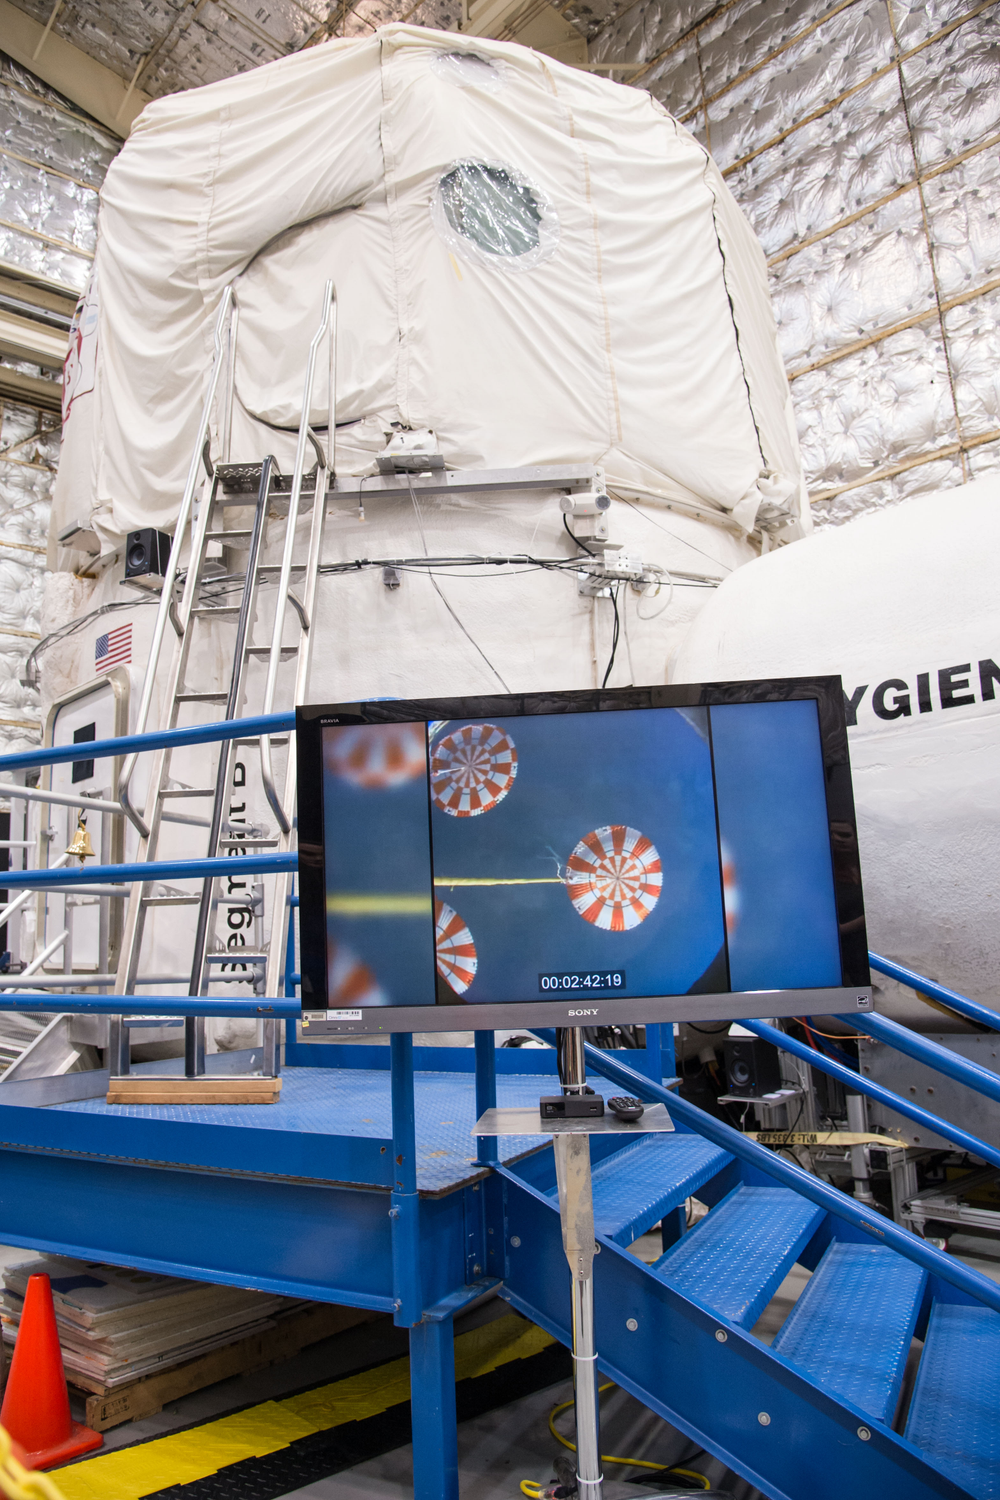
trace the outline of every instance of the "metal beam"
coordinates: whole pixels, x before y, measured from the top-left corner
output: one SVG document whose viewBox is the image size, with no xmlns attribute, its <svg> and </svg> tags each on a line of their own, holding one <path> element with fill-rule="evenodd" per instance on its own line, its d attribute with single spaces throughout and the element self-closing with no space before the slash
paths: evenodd
<svg viewBox="0 0 1000 1500">
<path fill-rule="evenodd" d="M 151 98 L 139 89 L 132 89 L 120 76 L 62 37 L 33 19 L 7 0 L 0 0 L 0 35 L 3 39 L 3 49 L 15 60 L 118 136 L 124 138 L 135 119 Z"/>
<path fill-rule="evenodd" d="M 6 311 L 0 306 L 0 352 L 21 360 L 54 369 L 61 369 L 66 357 L 68 345 L 68 332 L 55 329 L 29 318 Z"/>
<path fill-rule="evenodd" d="M 11 400 L 61 415 L 62 397 L 62 382 L 28 375 L 6 366 L 0 366 L 0 398 Z"/>
</svg>

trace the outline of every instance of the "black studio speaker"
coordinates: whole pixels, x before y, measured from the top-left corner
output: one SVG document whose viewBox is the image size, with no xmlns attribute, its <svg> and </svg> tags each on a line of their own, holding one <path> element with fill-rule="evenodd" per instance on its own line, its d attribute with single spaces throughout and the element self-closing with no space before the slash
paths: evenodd
<svg viewBox="0 0 1000 1500">
<path fill-rule="evenodd" d="M 745 1097 L 759 1097 L 778 1090 L 782 1085 L 780 1062 L 775 1045 L 755 1037 L 727 1037 L 723 1043 L 727 1085 L 730 1094 Z"/>
<path fill-rule="evenodd" d="M 125 552 L 125 579 L 141 576 L 164 577 L 168 564 L 172 538 L 168 535 L 150 527 L 127 533 Z"/>
</svg>

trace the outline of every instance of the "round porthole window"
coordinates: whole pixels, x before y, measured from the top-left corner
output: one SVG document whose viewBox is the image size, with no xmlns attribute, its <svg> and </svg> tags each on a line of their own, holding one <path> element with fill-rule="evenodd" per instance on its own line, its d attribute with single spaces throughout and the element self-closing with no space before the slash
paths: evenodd
<svg viewBox="0 0 1000 1500">
<path fill-rule="evenodd" d="M 441 176 L 433 194 L 431 208 L 436 229 L 454 253 L 481 265 L 511 271 L 529 270 L 548 259 L 554 252 L 560 235 L 557 215 L 543 192 L 511 166 L 498 162 L 463 160 L 455 163 Z"/>
<path fill-rule="evenodd" d="M 498 92 L 505 84 L 502 66 L 496 62 L 473 52 L 452 51 L 448 52 L 437 52 L 432 59 L 431 66 L 435 74 L 460 87 L 474 87 L 490 92 Z"/>
</svg>

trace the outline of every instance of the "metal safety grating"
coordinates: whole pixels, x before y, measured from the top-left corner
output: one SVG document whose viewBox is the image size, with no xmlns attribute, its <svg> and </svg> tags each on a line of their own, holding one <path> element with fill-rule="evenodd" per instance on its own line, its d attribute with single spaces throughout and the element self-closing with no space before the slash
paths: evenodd
<svg viewBox="0 0 1000 1500">
<path fill-rule="evenodd" d="M 669 1210 L 678 1206 L 733 1160 L 727 1152 L 698 1136 L 678 1133 L 646 1136 L 598 1164 L 593 1170 L 593 1192 L 596 1231 L 624 1246 L 628 1245 L 658 1222 Z M 554 1187 L 548 1196 L 555 1197 L 558 1192 Z"/>
<path fill-rule="evenodd" d="M 676 1243 L 652 1268 L 669 1286 L 722 1317 L 744 1328 L 752 1327 L 784 1277 L 824 1217 L 824 1211 L 792 1191 L 782 1188 L 740 1187 Z"/>
<path fill-rule="evenodd" d="M 933 1309 L 913 1395 L 905 1436 L 938 1468 L 977 1500 L 1000 1500 L 1000 1315 L 986 1308 L 936 1303 Z"/>
<path fill-rule="evenodd" d="M 289 1068 L 283 1072 L 280 1103 L 265 1105 L 107 1105 L 103 1098 L 75 1101 L 50 1107 L 80 1114 L 178 1122 L 203 1126 L 340 1136 L 387 1138 L 393 1134 L 389 1070 Z M 418 1191 L 434 1193 L 451 1190 L 481 1173 L 475 1166 L 476 1141 L 471 1132 L 476 1120 L 474 1076 L 469 1073 L 415 1073 L 415 1104 Z M 497 1101 L 502 1108 L 536 1104 L 541 1094 L 558 1091 L 558 1079 L 543 1075 L 500 1075 L 497 1079 Z M 500 1160 L 508 1162 L 551 1142 L 551 1135 L 498 1137 Z M 593 1079 L 593 1086 L 606 1097 L 614 1096 L 616 1086 L 605 1080 Z"/>
<path fill-rule="evenodd" d="M 832 1243 L 771 1347 L 831 1394 L 853 1402 L 874 1419 L 892 1424 L 926 1281 L 926 1272 L 886 1247 L 836 1242 Z"/>
</svg>

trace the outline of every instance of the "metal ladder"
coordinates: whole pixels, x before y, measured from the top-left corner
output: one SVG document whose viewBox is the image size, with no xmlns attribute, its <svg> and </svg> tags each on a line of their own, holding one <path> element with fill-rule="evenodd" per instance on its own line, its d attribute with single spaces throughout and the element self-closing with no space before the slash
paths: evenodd
<svg viewBox="0 0 1000 1500">
<path fill-rule="evenodd" d="M 281 662 L 295 659 L 294 703 L 303 701 L 310 666 L 314 610 L 326 500 L 335 469 L 336 297 L 333 282 L 326 282 L 321 318 L 309 347 L 293 475 L 282 476 L 273 457 L 251 464 L 228 463 L 239 312 L 231 285 L 224 293 L 216 324 L 214 361 L 161 593 L 135 730 L 177 727 L 185 704 L 218 704 L 226 721 L 240 718 L 247 710 L 247 669 L 253 658 L 266 663 L 266 678 L 257 714 L 272 713 Z M 145 809 L 137 810 L 130 790 L 138 756 L 135 752 L 124 760 L 118 784 L 119 801 L 140 836 L 136 862 L 155 861 L 165 801 L 178 795 L 212 802 L 206 856 L 265 845 L 283 853 L 295 846 L 295 755 L 289 754 L 282 790 L 277 789 L 268 735 L 222 743 L 213 785 L 196 788 L 170 786 L 171 750 L 154 752 Z M 207 996 L 222 963 L 252 970 L 255 994 L 276 994 L 284 957 L 284 938 L 292 876 L 277 875 L 269 941 L 264 945 L 263 884 L 255 885 L 251 899 L 218 894 L 216 876 L 204 879 L 201 894 L 156 894 L 148 883 L 135 883 L 127 906 L 115 994 L 132 994 L 139 980 L 146 917 L 154 906 L 197 906 L 188 993 Z M 236 839 L 224 816 L 236 745 L 258 746 L 264 794 L 279 826 L 275 838 L 250 827 Z M 188 690 L 186 683 L 201 624 L 236 617 L 236 633 L 228 689 L 208 692 Z M 257 951 L 215 952 L 211 947 L 218 908 L 233 904 L 252 907 Z M 318 357 L 324 339 L 329 347 L 329 397 L 326 447 L 308 425 Z M 205 1073 L 205 1020 L 188 1016 L 185 1020 L 185 1076 L 196 1077 Z M 247 550 L 246 573 L 220 575 L 208 565 L 211 543 Z M 110 1037 L 111 1074 L 127 1074 L 130 1066 L 129 1031 L 122 1018 L 113 1018 Z M 261 587 L 278 582 L 273 622 L 267 644 L 254 641 Z M 211 465 L 208 438 L 224 369 L 227 377 L 222 414 L 222 463 Z M 263 1073 L 274 1077 L 279 1070 L 278 1022 L 263 1021 Z M 271 523 L 287 506 L 281 564 L 262 564 Z M 244 530 L 224 529 L 226 507 L 247 505 L 249 495 L 256 494 L 252 524 Z M 165 676 L 167 706 L 161 726 L 149 726 L 151 707 L 160 672 Z M 312 516 L 304 557 L 296 556 L 296 526 L 311 504 Z M 203 463 L 211 481 L 208 496 L 196 508 L 195 497 Z M 164 663 L 168 622 L 175 637 L 169 665 Z M 284 641 L 290 606 L 296 632 L 292 643 Z M 181 583 L 182 556 L 190 533 L 190 557 Z M 313 471 L 304 474 L 308 448 L 317 456 Z"/>
</svg>

